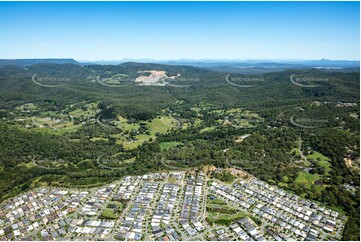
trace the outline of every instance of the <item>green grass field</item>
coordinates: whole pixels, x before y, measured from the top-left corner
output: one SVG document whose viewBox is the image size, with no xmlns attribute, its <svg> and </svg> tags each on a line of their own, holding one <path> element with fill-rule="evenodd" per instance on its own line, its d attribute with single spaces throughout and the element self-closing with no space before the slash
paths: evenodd
<svg viewBox="0 0 361 242">
<path fill-rule="evenodd" d="M 314 184 L 315 181 L 321 179 L 321 176 L 317 174 L 312 174 L 302 171 L 298 173 L 298 176 L 295 181 L 296 183 L 305 184 L 305 186 L 307 189 L 311 189 L 311 185 Z"/>
<path fill-rule="evenodd" d="M 21 162 L 23 163 L 20 163 L 16 165 L 17 167 L 24 166 L 27 168 L 37 167 L 36 166 L 36 165 L 32 163 L 28 162 L 30 163 Z"/>
<path fill-rule="evenodd" d="M 237 208 L 235 207 L 230 206 L 224 203 L 225 204 L 208 204 L 206 205 L 207 209 L 208 210 L 212 210 L 210 211 L 215 210 L 213 211 L 219 210 L 220 213 L 229 214 L 231 214 L 235 212 L 236 210 L 237 212 Z"/>
<path fill-rule="evenodd" d="M 80 116 L 87 117 L 95 117 L 98 111 L 98 102 L 94 102 L 92 103 L 84 104 L 85 109 L 78 108 L 74 110 L 69 113 L 70 114 L 74 117 L 82 117 Z"/>
<path fill-rule="evenodd" d="M 117 219 L 118 217 L 118 215 L 114 213 L 114 211 L 112 209 L 106 208 L 104 209 L 103 210 L 101 214 L 101 217 L 105 219 Z"/>
<path fill-rule="evenodd" d="M 172 128 L 176 126 L 175 121 L 173 121 L 170 117 L 166 116 L 161 116 L 161 117 L 153 119 L 148 125 L 150 127 L 150 131 L 151 135 L 155 135 L 157 132 L 161 133 L 165 133 Z"/>
<path fill-rule="evenodd" d="M 132 124 L 127 123 L 127 119 L 126 119 L 123 117 L 119 115 L 118 118 L 119 122 L 118 127 L 122 129 L 124 131 L 138 130 L 140 126 L 136 123 L 132 123 Z"/>
<path fill-rule="evenodd" d="M 169 150 L 169 149 L 178 145 L 182 144 L 181 142 L 173 141 L 169 142 L 164 142 L 160 143 L 160 146 L 161 150 Z"/>
<path fill-rule="evenodd" d="M 332 168 L 331 167 L 330 159 L 322 154 L 318 152 L 314 151 L 313 154 L 310 154 L 305 157 L 309 160 L 312 160 L 316 162 L 319 166 L 323 167 L 326 171 L 326 175 L 328 175 Z"/>
<path fill-rule="evenodd" d="M 121 202 L 114 201 L 110 201 L 112 202 L 109 202 L 108 206 L 111 205 L 115 205 L 119 208 L 117 208 L 119 214 L 122 210 L 123 210 L 124 206 Z"/>
<path fill-rule="evenodd" d="M 208 132 L 216 129 L 216 127 L 214 126 L 210 126 L 212 127 L 207 127 L 200 130 L 200 133 Z"/>
<path fill-rule="evenodd" d="M 207 199 L 207 204 L 211 204 L 212 206 L 212 204 L 219 205 L 226 205 L 226 202 L 225 201 L 221 199 L 216 197 L 215 199 L 211 200 L 209 196 Z"/>
<path fill-rule="evenodd" d="M 69 116 L 65 115 L 59 115 L 52 111 L 48 111 L 50 112 L 42 112 L 41 116 L 28 117 L 27 120 L 28 124 L 35 126 L 34 130 L 41 132 L 51 133 L 52 134 L 61 135 L 67 132 L 73 132 L 80 128 L 83 125 L 79 124 L 75 125 L 74 124 L 69 118 Z M 55 118 L 60 120 L 60 122 L 56 120 L 51 118 L 51 117 L 55 117 Z"/>
<path fill-rule="evenodd" d="M 98 103 L 91 103 L 87 104 L 84 104 L 84 109 L 79 108 L 68 113 L 67 115 L 68 107 L 61 111 L 41 111 L 37 116 L 29 117 L 24 117 L 27 124 L 34 127 L 33 130 L 37 132 L 44 133 L 48 133 L 52 134 L 61 135 L 68 132 L 74 132 L 79 129 L 82 125 L 80 124 L 74 125 L 71 116 L 75 118 L 80 117 L 86 118 L 89 117 L 94 117 L 96 114 L 98 109 L 97 107 Z"/>
<path fill-rule="evenodd" d="M 293 154 L 294 151 L 296 156 L 300 156 L 300 153 L 298 147 L 297 148 L 293 148 L 290 152 L 290 154 Z"/>
<path fill-rule="evenodd" d="M 42 127 L 36 127 L 31 130 L 33 130 L 40 133 L 46 133 L 58 135 L 61 135 L 68 132 L 74 132 L 82 126 L 81 124 L 75 125 L 72 124 L 65 127 L 61 127 L 54 129 L 53 129 L 50 127 L 46 127 L 40 128 Z"/>
<path fill-rule="evenodd" d="M 246 216 L 245 214 L 240 212 L 232 214 L 224 214 L 213 212 L 207 212 L 207 220 L 216 224 L 223 225 L 230 225 L 233 221 L 237 220 Z"/>
<path fill-rule="evenodd" d="M 124 148 L 129 149 L 133 149 L 137 147 L 146 141 L 150 140 L 151 138 L 154 139 L 156 138 L 156 133 L 160 133 L 162 134 L 166 133 L 172 128 L 176 126 L 175 121 L 173 121 L 170 117 L 166 116 L 161 116 L 154 119 L 149 122 L 145 122 L 145 123 L 149 128 L 149 134 L 140 134 L 135 136 L 137 140 L 133 142 L 124 142 L 123 144 Z M 140 124 L 136 123 L 134 124 L 130 124 L 126 123 L 126 119 L 119 117 L 120 122 L 120 126 L 123 130 L 127 130 L 129 131 L 133 129 L 135 130 L 139 129 L 140 125 Z M 173 144 L 165 144 L 164 147 L 167 147 L 167 145 L 175 145 Z"/>
<path fill-rule="evenodd" d="M 74 132 L 82 126 L 81 124 L 77 124 L 79 125 L 74 125 L 68 126 L 64 128 L 61 128 L 56 130 L 52 130 L 52 133 L 60 135 L 65 133 L 68 132 Z"/>
<path fill-rule="evenodd" d="M 28 104 L 24 104 L 20 106 L 18 106 L 14 109 L 16 110 L 36 110 L 37 108 L 37 106 L 33 103 L 26 103 Z"/>
<path fill-rule="evenodd" d="M 67 115 L 58 115 L 52 111 L 47 112 L 43 112 L 41 117 L 35 117 L 29 119 L 29 123 L 39 127 L 34 128 L 40 132 L 57 134 L 61 135 L 67 132 L 73 132 L 82 126 L 81 124 L 75 125 L 70 121 Z M 156 118 L 150 121 L 145 123 L 149 128 L 149 134 L 140 134 L 135 136 L 137 140 L 134 142 L 130 142 L 126 139 L 126 135 L 122 134 L 114 134 L 111 136 L 117 138 L 117 144 L 123 144 L 125 149 L 133 149 L 152 138 L 152 139 L 156 139 L 156 133 L 161 133 L 163 134 L 167 132 L 172 128 L 176 126 L 176 122 L 168 116 L 164 115 Z M 85 105 L 86 109 L 81 109 L 79 108 L 69 113 L 75 117 L 84 117 L 95 116 L 97 111 L 97 103 L 91 103 Z M 118 127 L 126 132 L 135 131 L 140 128 L 140 123 L 127 123 L 127 119 L 119 115 L 118 118 L 119 122 Z M 64 121 L 58 123 L 51 120 L 50 116 L 56 116 Z M 90 141 L 107 141 L 107 139 L 100 137 L 93 137 Z M 169 143 L 162 146 L 166 149 L 168 149 L 176 144 Z"/>
<path fill-rule="evenodd" d="M 126 149 L 133 149 L 144 143 L 144 142 L 148 140 L 153 137 L 151 135 L 141 134 L 135 136 L 137 140 L 133 142 L 127 142 L 123 143 L 123 147 Z"/>
<path fill-rule="evenodd" d="M 98 137 L 94 137 L 90 139 L 90 140 L 94 142 L 97 141 L 107 141 L 110 139 L 106 138 Z"/>
</svg>

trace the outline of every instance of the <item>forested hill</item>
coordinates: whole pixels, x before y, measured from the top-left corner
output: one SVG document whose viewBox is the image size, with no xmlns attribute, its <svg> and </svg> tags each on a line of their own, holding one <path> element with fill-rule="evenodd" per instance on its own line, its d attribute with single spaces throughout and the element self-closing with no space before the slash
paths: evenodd
<svg viewBox="0 0 361 242">
<path fill-rule="evenodd" d="M 309 100 L 341 102 L 359 102 L 359 73 L 355 72 L 344 73 L 340 72 L 332 72 L 314 69 L 309 70 L 288 70 L 280 72 L 253 75 L 235 74 L 223 72 L 214 72 L 206 69 L 187 66 L 178 66 L 155 64 L 147 64 L 130 62 L 117 65 L 93 65 L 85 66 L 70 64 L 37 64 L 24 68 L 14 66 L 0 67 L 0 98 L 2 108 L 19 105 L 32 101 L 51 100 L 61 105 L 82 101 L 86 99 L 97 100 L 106 100 L 123 110 L 128 110 L 130 104 L 134 112 L 138 109 L 157 112 L 177 100 L 181 99 L 191 103 L 197 103 L 202 100 L 218 106 L 242 106 L 248 108 L 266 109 L 302 103 Z M 165 71 L 168 76 L 180 76 L 168 82 L 173 85 L 159 86 L 139 86 L 133 80 L 142 75 L 149 75 L 140 72 L 149 70 L 156 70 Z M 291 82 L 290 77 L 295 73 L 294 80 L 301 79 L 302 87 Z M 32 78 L 35 74 L 38 81 L 34 82 Z M 306 85 L 314 85 L 318 88 L 311 88 Z M 101 82 L 97 79 L 103 80 L 108 83 Z"/>
<path fill-rule="evenodd" d="M 0 59 L 0 66 L 15 65 L 24 67 L 40 63 L 46 63 L 65 64 L 65 63 L 72 64 L 79 64 L 78 62 L 73 59 Z"/>
</svg>

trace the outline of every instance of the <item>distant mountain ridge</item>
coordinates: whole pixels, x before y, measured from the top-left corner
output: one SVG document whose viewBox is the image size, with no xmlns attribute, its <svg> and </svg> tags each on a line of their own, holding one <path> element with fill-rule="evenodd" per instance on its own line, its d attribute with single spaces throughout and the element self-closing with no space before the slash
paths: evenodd
<svg viewBox="0 0 361 242">
<path fill-rule="evenodd" d="M 221 60 L 201 59 L 190 59 L 168 60 L 140 59 L 127 59 L 107 61 L 103 60 L 99 61 L 79 61 L 69 58 L 48 58 L 46 59 L 0 59 L 0 67 L 10 65 L 24 67 L 28 67 L 37 64 L 70 64 L 87 66 L 96 65 L 114 66 L 123 64 L 134 65 L 152 64 L 157 65 L 157 64 L 173 66 L 190 66 L 198 68 L 205 68 L 214 71 L 227 72 L 231 72 L 243 74 L 257 74 L 281 71 L 291 69 L 295 70 L 304 69 L 323 69 L 331 71 L 333 70 L 359 72 L 360 65 L 360 61 L 342 60 L 330 60 L 326 59 L 314 60 L 299 60 L 295 59 L 291 60 L 273 59 L 261 59 L 257 60 L 253 59 L 235 60 L 219 59 Z"/>
<path fill-rule="evenodd" d="M 80 65 L 80 63 L 75 60 L 71 58 L 48 58 L 44 59 L 0 59 L 0 66 L 13 65 L 25 67 L 36 64 L 50 64 L 48 63 L 55 64 L 76 64 Z"/>
<path fill-rule="evenodd" d="M 360 61 L 350 60 L 330 60 L 326 59 L 314 60 L 298 60 L 294 59 L 290 60 L 284 59 L 247 59 L 241 60 L 213 59 L 215 60 L 207 59 L 190 59 L 168 60 L 144 59 L 122 59 L 118 60 L 83 61 L 79 61 L 80 63 L 89 64 L 112 65 L 116 65 L 127 62 L 155 63 L 159 64 L 180 65 L 189 65 L 197 67 L 208 67 L 231 66 L 252 66 L 263 67 L 267 68 L 269 66 L 296 67 L 343 67 L 341 68 L 360 67 Z"/>
<path fill-rule="evenodd" d="M 198 67 L 212 67 L 229 66 L 236 67 L 234 66 L 245 67 L 260 67 L 264 68 L 281 67 L 314 67 L 314 68 L 319 67 L 338 67 L 342 68 L 359 67 L 360 65 L 360 61 L 338 60 L 332 60 L 322 59 L 320 60 L 257 60 L 227 61 L 229 60 L 221 61 L 172 61 L 164 62 L 165 64 L 182 65 L 192 65 Z"/>
</svg>

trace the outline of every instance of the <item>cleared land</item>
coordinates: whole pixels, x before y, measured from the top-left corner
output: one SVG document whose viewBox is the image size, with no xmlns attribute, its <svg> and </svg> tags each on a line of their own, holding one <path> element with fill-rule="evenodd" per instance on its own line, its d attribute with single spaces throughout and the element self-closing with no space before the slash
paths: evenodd
<svg viewBox="0 0 361 242">
<path fill-rule="evenodd" d="M 316 185 L 315 184 L 315 180 L 316 181 L 321 179 L 321 176 L 318 174 L 311 174 L 307 172 L 302 171 L 298 173 L 298 177 L 296 178 L 296 182 L 304 185 L 307 189 L 311 189 L 312 184 Z"/>
<path fill-rule="evenodd" d="M 161 150 L 169 150 L 169 149 L 178 145 L 183 144 L 180 142 L 173 141 L 171 142 L 164 142 L 160 143 L 160 146 Z"/>
</svg>

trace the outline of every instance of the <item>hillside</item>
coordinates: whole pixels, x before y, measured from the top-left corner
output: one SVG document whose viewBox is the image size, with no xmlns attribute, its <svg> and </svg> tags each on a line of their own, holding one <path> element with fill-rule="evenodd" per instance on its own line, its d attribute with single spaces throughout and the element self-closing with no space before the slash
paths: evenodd
<svg viewBox="0 0 361 242">
<path fill-rule="evenodd" d="M 82 66 L 70 64 L 38 64 L 30 66 L 26 69 L 14 67 L 10 68 L 0 68 L 2 107 L 9 106 L 31 101 L 35 94 L 37 99 L 43 100 L 48 99 L 61 103 L 69 103 L 86 99 L 100 100 L 105 99 L 122 108 L 132 103 L 134 110 L 140 106 L 146 109 L 155 110 L 167 106 L 178 98 L 193 103 L 204 101 L 217 105 L 253 107 L 257 108 L 268 107 L 279 107 L 283 105 L 289 105 L 315 98 L 320 101 L 358 102 L 359 73 L 352 72 L 346 73 L 325 71 L 313 69 L 309 70 L 293 70 L 257 75 L 232 74 L 230 77 L 235 85 L 231 85 L 226 79 L 228 72 L 213 72 L 206 69 L 187 66 L 178 66 L 155 64 L 146 64 L 129 62 L 118 65 L 100 65 Z M 173 86 L 168 85 L 164 87 L 142 87 L 135 84 L 134 80 L 143 74 L 138 73 L 147 70 L 165 71 L 168 76 L 180 76 L 169 81 Z M 308 77 L 330 79 L 318 88 L 301 88 L 293 84 L 289 79 L 292 74 Z M 43 84 L 62 84 L 57 88 L 50 88 L 42 87 L 33 82 L 32 78 L 36 74 L 41 79 Z M 243 84 L 255 85 L 251 88 L 242 88 Z M 20 91 L 22 98 L 15 98 Z"/>
</svg>

